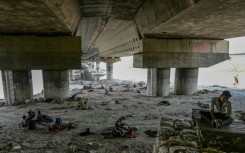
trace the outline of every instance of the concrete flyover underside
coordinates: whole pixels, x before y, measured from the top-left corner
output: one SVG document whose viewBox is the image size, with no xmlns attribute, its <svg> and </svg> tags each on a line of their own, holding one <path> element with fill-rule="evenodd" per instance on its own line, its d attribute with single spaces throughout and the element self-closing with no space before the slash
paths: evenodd
<svg viewBox="0 0 245 153">
<path fill-rule="evenodd" d="M 136 0 L 132 3 L 127 1 L 115 0 L 103 0 L 99 1 L 85 0 L 38 0 L 34 1 L 26 0 L 16 1 L 0 0 L 0 70 L 28 70 L 37 69 L 55 71 L 61 71 L 71 69 L 79 69 L 81 61 L 81 51 L 84 59 L 91 58 L 95 56 L 102 58 L 115 58 L 134 55 L 134 67 L 141 68 L 149 68 L 154 79 L 150 82 L 159 82 L 161 85 L 151 90 L 156 92 L 149 95 L 157 95 L 161 96 L 168 95 L 167 72 L 170 68 L 189 69 L 197 69 L 200 67 L 208 67 L 228 59 L 229 58 L 228 43 L 222 39 L 243 36 L 245 35 L 245 8 L 245 0 L 225 0 L 221 1 L 205 0 Z M 112 62 L 108 62 L 108 79 L 112 79 Z M 73 36 L 82 36 L 82 40 Z"/>
</svg>

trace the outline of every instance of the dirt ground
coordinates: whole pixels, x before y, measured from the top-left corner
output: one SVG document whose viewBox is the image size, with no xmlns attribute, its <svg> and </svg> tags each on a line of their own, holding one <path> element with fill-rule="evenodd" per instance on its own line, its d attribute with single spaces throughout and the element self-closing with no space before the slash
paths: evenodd
<svg viewBox="0 0 245 153">
<path fill-rule="evenodd" d="M 92 106 L 92 110 L 75 110 L 77 101 L 65 101 L 61 103 L 30 103 L 17 106 L 4 107 L 0 107 L 0 153 L 8 152 L 13 153 L 68 153 L 72 152 L 87 153 L 151 153 L 156 139 L 145 134 L 143 132 L 150 129 L 153 130 L 158 130 L 161 117 L 169 117 L 175 119 L 184 119 L 191 120 L 191 112 L 192 108 L 200 108 L 198 103 L 208 104 L 213 96 L 219 96 L 224 88 L 210 87 L 211 92 L 207 94 L 197 94 L 186 96 L 178 96 L 171 94 L 170 96 L 162 98 L 160 97 L 148 97 L 136 92 L 111 92 L 110 95 L 104 95 L 104 90 L 97 89 L 93 92 L 84 91 L 79 96 L 88 99 L 88 106 Z M 25 130 L 17 127 L 22 115 L 26 114 L 29 109 L 36 111 L 41 110 L 43 114 L 51 115 L 54 118 L 61 117 L 64 123 L 73 122 L 76 126 L 76 128 L 71 130 L 66 129 L 62 131 L 55 133 L 50 132 L 46 129 L 32 130 Z M 106 131 L 113 126 L 116 120 L 122 116 L 127 116 L 125 121 L 129 126 L 138 127 L 138 131 L 136 132 L 137 138 L 125 138 L 103 139 L 100 134 L 101 133 Z M 245 90 L 229 89 L 233 95 L 230 100 L 232 103 L 233 111 L 245 110 Z M 84 131 L 88 128 L 96 134 L 86 136 L 79 136 L 79 133 Z M 169 106 L 157 105 L 163 100 L 171 102 Z M 115 104 L 116 99 L 120 104 Z"/>
</svg>

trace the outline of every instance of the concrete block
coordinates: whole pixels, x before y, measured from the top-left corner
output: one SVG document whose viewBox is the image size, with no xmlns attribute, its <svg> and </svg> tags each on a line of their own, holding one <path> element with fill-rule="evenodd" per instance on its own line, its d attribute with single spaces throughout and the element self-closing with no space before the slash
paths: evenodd
<svg viewBox="0 0 245 153">
<path fill-rule="evenodd" d="M 34 69 L 51 70 L 74 69 L 79 69 L 81 65 L 81 42 L 80 37 L 60 36 L 55 37 L 33 36 L 0 36 L 0 69 L 5 70 L 23 70 Z M 3 41 L 6 44 L 1 45 Z"/>
</svg>

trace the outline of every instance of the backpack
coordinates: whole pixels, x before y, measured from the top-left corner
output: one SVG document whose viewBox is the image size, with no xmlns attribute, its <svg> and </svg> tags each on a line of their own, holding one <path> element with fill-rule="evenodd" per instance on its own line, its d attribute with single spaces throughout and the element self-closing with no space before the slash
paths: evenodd
<svg viewBox="0 0 245 153">
<path fill-rule="evenodd" d="M 31 130 L 36 129 L 36 122 L 33 120 L 29 120 L 28 123 L 28 129 Z"/>
<path fill-rule="evenodd" d="M 57 125 L 62 125 L 62 119 L 60 118 L 56 118 L 55 123 Z"/>
</svg>

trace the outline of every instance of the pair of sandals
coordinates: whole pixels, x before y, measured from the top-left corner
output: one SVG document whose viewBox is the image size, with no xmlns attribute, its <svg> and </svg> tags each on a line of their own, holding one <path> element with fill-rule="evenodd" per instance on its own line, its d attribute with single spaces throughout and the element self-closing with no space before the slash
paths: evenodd
<svg viewBox="0 0 245 153">
<path fill-rule="evenodd" d="M 211 122 L 212 126 L 216 128 L 220 128 L 224 126 L 224 124 L 222 120 L 220 119 L 213 119 Z"/>
</svg>

